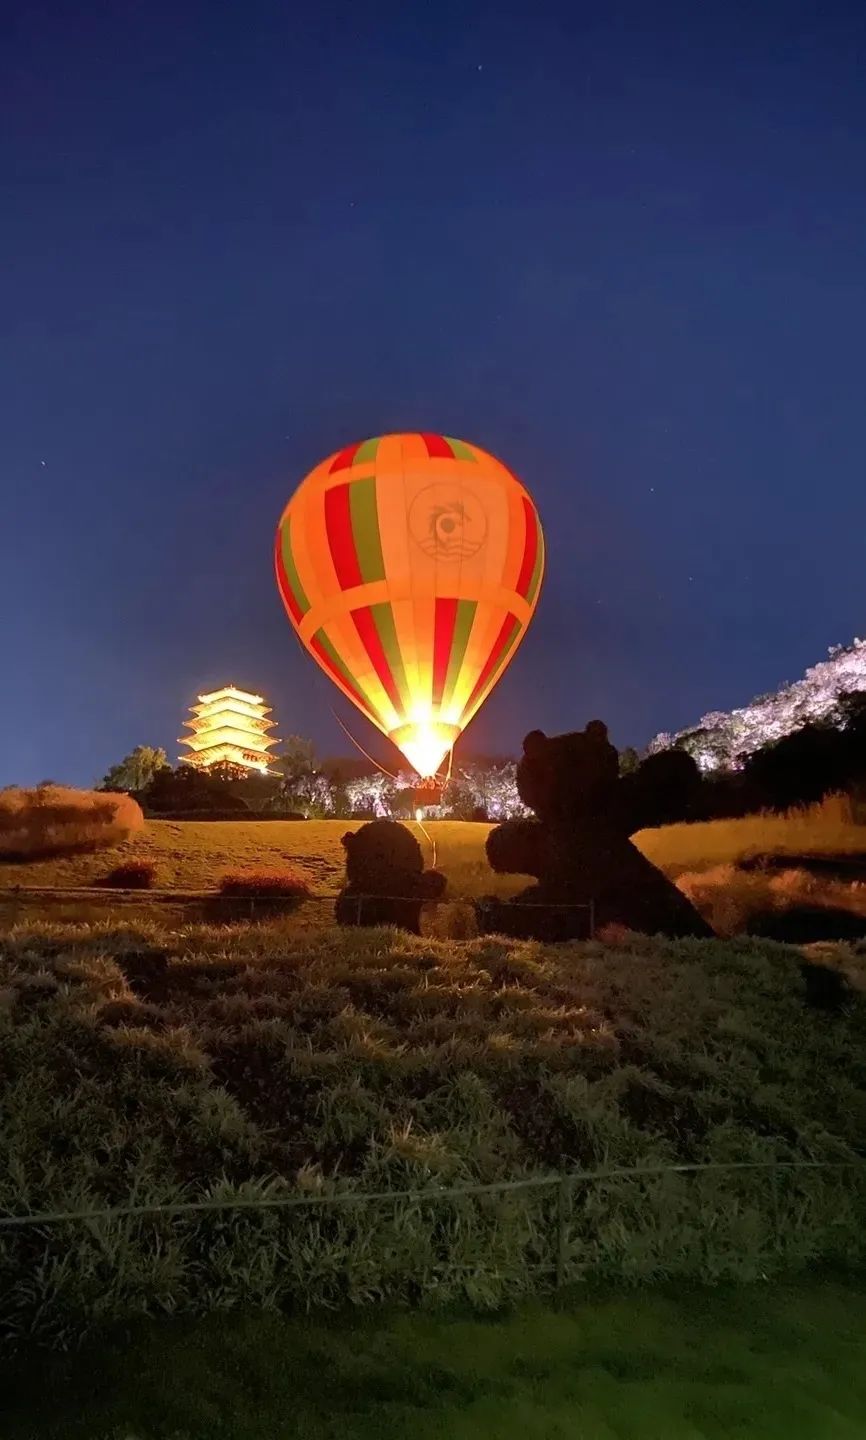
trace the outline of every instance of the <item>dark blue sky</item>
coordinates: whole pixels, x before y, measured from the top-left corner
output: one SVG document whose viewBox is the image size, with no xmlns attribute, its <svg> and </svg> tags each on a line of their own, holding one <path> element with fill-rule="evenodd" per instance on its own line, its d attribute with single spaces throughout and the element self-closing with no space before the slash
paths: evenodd
<svg viewBox="0 0 866 1440">
<path fill-rule="evenodd" d="M 397 428 L 462 435 L 502 456 L 537 497 L 550 546 L 547 589 L 521 654 L 462 744 L 468 749 L 509 750 L 532 725 L 562 730 L 601 714 L 620 743 L 636 742 L 772 687 L 865 627 L 866 9 L 862 3 L 472 3 L 315 4 L 6 3 L 0 45 L 2 487 L 0 781 L 91 780 L 136 743 L 173 744 L 196 692 L 229 679 L 272 697 L 282 733 L 306 732 L 328 753 L 347 748 L 331 716 L 332 687 L 297 647 L 273 586 L 269 551 L 279 511 L 300 477 L 325 454 L 355 439 Z M 370 733 L 340 698 L 336 706 L 367 744 Z"/>
</svg>

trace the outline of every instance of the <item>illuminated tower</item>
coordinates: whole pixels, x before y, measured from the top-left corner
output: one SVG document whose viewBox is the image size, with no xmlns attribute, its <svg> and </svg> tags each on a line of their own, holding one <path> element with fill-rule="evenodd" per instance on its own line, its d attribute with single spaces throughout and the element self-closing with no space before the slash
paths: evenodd
<svg viewBox="0 0 866 1440">
<path fill-rule="evenodd" d="M 190 717 L 184 723 L 191 733 L 178 739 L 190 752 L 179 757 L 182 761 L 205 769 L 219 762 L 226 762 L 264 773 L 268 772 L 269 748 L 278 743 L 278 738 L 268 734 L 276 722 L 268 718 L 270 709 L 261 696 L 240 691 L 231 685 L 214 692 L 199 696 L 197 705 L 190 707 Z"/>
</svg>

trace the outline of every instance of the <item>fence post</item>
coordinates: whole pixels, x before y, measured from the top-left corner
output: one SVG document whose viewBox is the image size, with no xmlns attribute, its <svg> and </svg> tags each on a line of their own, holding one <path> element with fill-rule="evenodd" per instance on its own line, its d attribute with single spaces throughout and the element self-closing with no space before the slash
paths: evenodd
<svg viewBox="0 0 866 1440">
<path fill-rule="evenodd" d="M 780 1208 L 779 1185 L 779 1172 L 778 1167 L 774 1165 L 771 1171 L 772 1185 L 773 1248 L 775 1250 L 779 1248 L 780 1230 Z"/>
<path fill-rule="evenodd" d="M 556 1286 L 558 1290 L 564 1287 L 566 1276 L 568 1256 L 568 1242 L 567 1225 L 571 1214 L 574 1178 L 572 1175 L 563 1175 L 559 1181 L 557 1196 L 557 1241 Z"/>
<path fill-rule="evenodd" d="M 593 941 L 595 933 L 595 905 L 594 898 L 591 898 L 589 902 L 589 939 Z"/>
<path fill-rule="evenodd" d="M 363 896 L 358 895 L 357 900 L 357 908 L 356 925 L 361 927 L 362 919 L 362 908 Z"/>
</svg>

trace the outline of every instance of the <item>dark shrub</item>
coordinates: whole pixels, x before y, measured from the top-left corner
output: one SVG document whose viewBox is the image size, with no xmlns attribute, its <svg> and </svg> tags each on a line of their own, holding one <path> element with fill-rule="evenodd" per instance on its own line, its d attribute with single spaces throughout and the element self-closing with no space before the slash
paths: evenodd
<svg viewBox="0 0 866 1440">
<path fill-rule="evenodd" d="M 140 807 L 130 795 L 88 791 L 46 784 L 32 789 L 8 788 L 0 790 L 0 858 L 19 861 L 39 859 L 46 856 L 80 852 L 115 846 L 129 838 L 134 832 L 143 828 L 144 820 Z"/>
<path fill-rule="evenodd" d="M 309 896 L 309 887 L 305 879 L 294 870 L 278 871 L 256 871 L 228 873 L 222 877 L 218 887 L 221 895 L 232 898 L 251 899 L 271 899 L 275 898 L 299 900 Z"/>
<path fill-rule="evenodd" d="M 830 906 L 812 905 L 797 905 L 784 910 L 775 909 L 762 913 L 753 914 L 748 921 L 747 933 L 796 945 L 828 941 L 854 941 L 866 938 L 866 917 L 851 911 Z"/>
<path fill-rule="evenodd" d="M 248 806 L 232 789 L 230 784 L 190 764 L 181 764 L 175 771 L 167 768 L 160 771 L 140 794 L 139 799 L 147 811 L 154 814 L 207 811 L 226 811 L 242 815 L 248 812 Z"/>
<path fill-rule="evenodd" d="M 155 865 L 148 861 L 130 861 L 114 868 L 97 882 L 101 886 L 120 889 L 148 889 L 152 888 L 156 872 Z"/>
<path fill-rule="evenodd" d="M 628 816 L 628 825 L 634 829 L 652 828 L 699 817 L 702 798 L 702 783 L 698 767 L 693 757 L 681 750 L 669 750 L 649 756 L 636 768 L 622 778 L 617 789 L 617 801 Z"/>
<path fill-rule="evenodd" d="M 847 743 L 844 735 L 831 727 L 808 724 L 750 756 L 745 765 L 745 779 L 760 797 L 764 807 L 782 811 L 815 803 L 834 791 L 843 790 L 849 781 Z"/>
</svg>

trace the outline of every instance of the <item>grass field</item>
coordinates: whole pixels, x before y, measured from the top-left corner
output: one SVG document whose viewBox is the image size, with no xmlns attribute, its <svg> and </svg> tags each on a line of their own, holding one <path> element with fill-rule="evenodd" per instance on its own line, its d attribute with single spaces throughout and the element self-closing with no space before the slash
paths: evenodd
<svg viewBox="0 0 866 1440">
<path fill-rule="evenodd" d="M 756 815 L 738 819 L 689 824 L 680 824 L 642 832 L 635 839 L 643 853 L 670 876 L 675 879 L 682 873 L 736 863 L 753 856 L 777 856 L 809 854 L 842 856 L 866 852 L 866 826 L 853 823 L 850 804 L 845 797 L 831 797 L 821 805 L 784 815 Z"/>
<path fill-rule="evenodd" d="M 208 822 L 150 820 L 144 832 L 121 847 L 92 854 L 79 854 L 20 864 L 0 863 L 0 888 L 17 884 L 71 886 L 92 884 L 122 860 L 141 859 L 155 864 L 155 884 L 158 888 L 202 889 L 215 887 L 225 872 L 251 868 L 273 870 L 288 866 L 300 872 L 315 893 L 333 893 L 341 886 L 345 869 L 341 835 L 360 826 L 361 821 L 230 821 Z M 447 872 L 453 894 L 475 894 L 495 887 L 496 879 L 485 862 L 484 843 L 489 826 L 460 822 L 439 822 L 424 826 L 436 843 L 437 864 Z M 429 843 L 418 825 L 409 825 L 420 842 L 428 866 L 433 859 Z"/>
<path fill-rule="evenodd" d="M 853 1279 L 782 1287 L 777 1285 L 574 1299 L 555 1311 L 531 1304 L 490 1320 L 445 1318 L 403 1313 L 318 1321 L 242 1315 L 140 1326 L 124 1341 L 102 1342 L 71 1358 L 37 1361 L 1 1376 L 4 1440 L 307 1440 L 510 1440 L 719 1440 L 861 1440 L 866 1431 L 866 1288 Z"/>
<path fill-rule="evenodd" d="M 224 873 L 246 868 L 275 869 L 285 866 L 299 870 L 316 893 L 337 891 L 343 879 L 342 834 L 361 825 L 359 821 L 259 822 L 255 821 L 181 822 L 150 820 L 142 834 L 117 849 L 19 864 L 0 863 L 0 889 L 20 885 L 75 886 L 94 884 L 114 866 L 132 858 L 151 861 L 156 867 L 156 887 L 189 889 L 214 888 Z M 753 854 L 848 854 L 866 851 L 866 827 L 853 824 L 845 801 L 834 799 L 810 811 L 781 817 L 754 816 L 746 819 L 674 826 L 641 833 L 635 840 L 644 853 L 671 876 L 732 863 Z M 448 820 L 424 825 L 436 848 L 436 864 L 447 874 L 451 897 L 512 892 L 523 883 L 519 878 L 494 875 L 485 861 L 484 844 L 489 826 Z M 414 823 L 410 826 L 421 844 L 427 865 L 434 860 L 427 837 Z"/>
<path fill-rule="evenodd" d="M 836 947 L 822 953 L 854 986 L 852 1002 L 836 1015 L 809 1008 L 798 952 L 766 943 L 650 941 L 546 947 L 491 937 L 454 945 L 387 930 L 327 932 L 292 941 L 276 925 L 172 931 L 129 926 L 19 928 L 0 947 L 0 1211 L 26 1213 L 194 1198 L 376 1192 L 494 1182 L 570 1169 L 860 1158 L 866 1129 L 866 951 Z M 559 1264 L 565 1278 L 751 1278 L 863 1250 L 865 1197 L 859 1172 L 804 1171 L 775 1180 L 762 1171 L 709 1172 L 698 1180 L 673 1174 L 596 1181 L 577 1192 L 559 1250 L 554 1192 L 534 1190 L 474 1199 L 171 1221 L 114 1221 L 11 1234 L 0 1249 L 0 1329 L 69 1338 L 90 1321 L 158 1310 L 395 1299 L 437 1304 L 464 1299 L 489 1307 L 543 1287 Z"/>
</svg>

